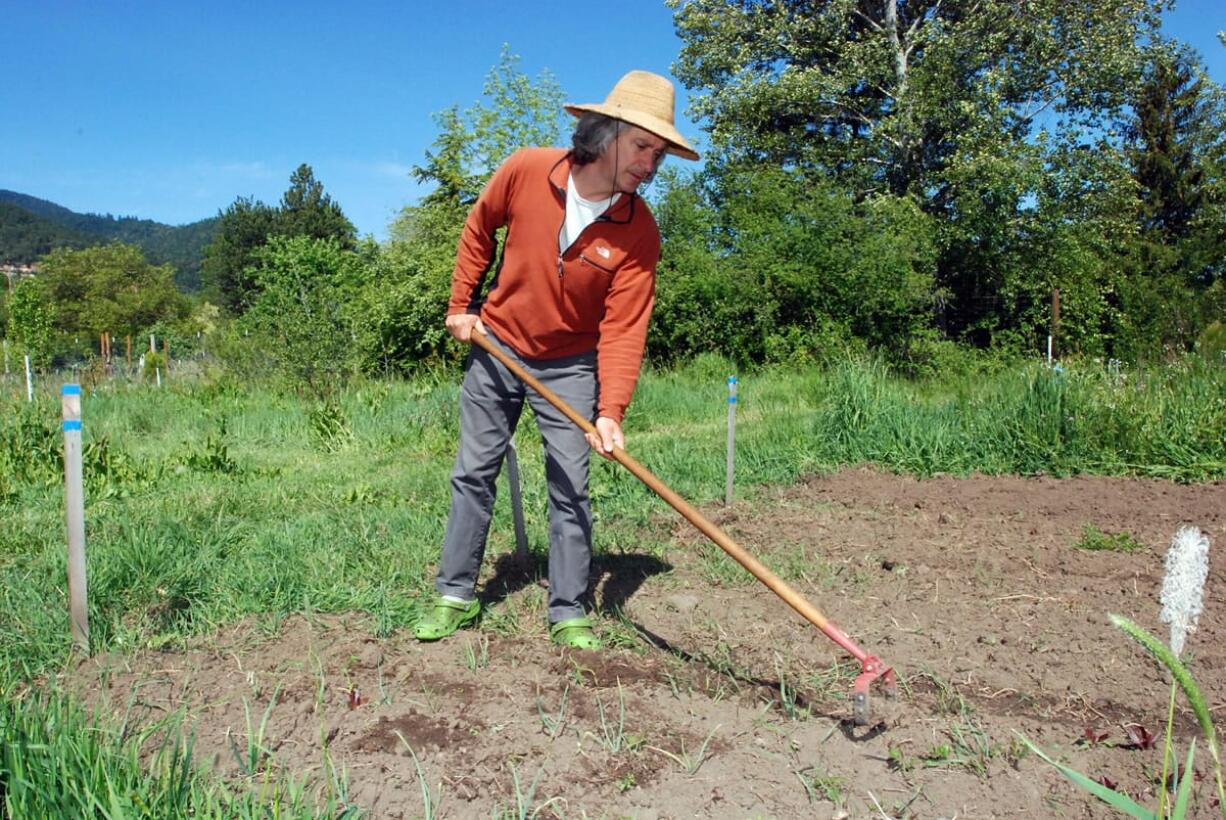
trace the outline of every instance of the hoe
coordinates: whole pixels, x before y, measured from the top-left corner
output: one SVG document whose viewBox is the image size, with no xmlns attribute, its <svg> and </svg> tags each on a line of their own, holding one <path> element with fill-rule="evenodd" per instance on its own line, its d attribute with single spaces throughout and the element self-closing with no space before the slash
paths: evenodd
<svg viewBox="0 0 1226 820">
<path fill-rule="evenodd" d="M 877 680 L 881 681 L 888 696 L 894 696 L 897 690 L 894 670 L 874 655 L 869 655 L 786 582 L 755 558 L 712 522 L 620 447 L 615 447 L 611 457 L 626 468 L 793 609 L 861 663 L 861 671 L 853 685 L 853 719 L 856 725 L 868 725 L 871 714 L 869 694 L 871 684 Z M 587 433 L 598 435 L 593 424 L 582 416 L 475 329 L 470 341 L 494 357 L 519 379 L 535 391 Z"/>
</svg>

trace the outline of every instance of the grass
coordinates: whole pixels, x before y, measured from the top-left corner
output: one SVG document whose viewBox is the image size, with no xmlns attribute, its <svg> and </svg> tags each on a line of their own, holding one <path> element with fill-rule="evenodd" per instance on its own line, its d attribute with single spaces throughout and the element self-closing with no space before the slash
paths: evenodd
<svg viewBox="0 0 1226 820">
<path fill-rule="evenodd" d="M 91 638 L 94 653 L 174 647 L 248 617 L 275 624 L 293 612 L 365 613 L 375 635 L 411 626 L 430 594 L 449 503 L 447 484 L 457 433 L 458 377 L 453 371 L 406 381 L 354 383 L 327 406 L 229 380 L 194 383 L 171 381 L 163 389 L 115 380 L 86 389 L 82 403 Z M 863 463 L 924 476 L 940 473 L 1119 474 L 1196 481 L 1225 478 L 1226 374 L 1190 357 L 1162 369 L 1122 374 L 1071 362 L 1061 374 L 1038 364 L 997 374 L 955 375 L 939 383 L 916 384 L 892 378 L 877 364 L 850 361 L 822 370 L 778 370 L 740 375 L 736 472 L 739 499 L 758 485 L 788 483 L 807 473 Z M 35 403 L 26 404 L 23 383 L 0 383 L 0 686 L 15 695 L 4 708 L 21 725 L 64 704 L 37 703 L 30 683 L 73 663 L 67 633 L 59 388 L 41 381 Z M 705 366 L 645 375 L 625 423 L 631 453 L 686 499 L 700 505 L 723 498 L 727 373 L 717 373 Z M 662 560 L 670 548 L 651 523 L 666 507 L 624 469 L 597 458 L 591 480 L 597 554 L 645 553 Z M 528 536 L 541 551 L 548 527 L 539 436 L 530 422 L 517 434 Z M 494 608 L 483 629 L 515 634 L 540 632 L 545 608 L 528 593 Z M 508 492 L 497 500 L 489 547 L 490 556 L 515 550 Z M 703 564 L 712 583 L 749 584 L 748 575 L 712 546 Z M 789 578 L 827 571 L 783 552 L 769 557 Z M 487 643 L 469 644 L 464 661 L 475 673 L 487 660 Z M 120 761 L 125 753 L 111 734 L 90 735 Z M 45 736 L 65 764 L 83 754 Z M 280 800 L 296 801 L 306 786 L 281 782 Z M 187 787 L 192 800 L 221 800 L 198 784 Z M 132 799 L 162 800 L 153 780 Z M 712 661 L 734 671 L 730 657 Z"/>
<path fill-rule="evenodd" d="M 9 689 L 0 698 L 0 772 L 6 817 L 116 817 L 187 816 L 249 818 L 274 816 L 334 818 L 357 816 L 357 810 L 292 776 L 269 773 L 260 780 L 231 785 L 214 778 L 193 760 L 191 740 L 182 738 L 179 728 L 180 713 L 136 730 L 87 716 L 80 706 L 59 693 L 19 693 Z"/>
<path fill-rule="evenodd" d="M 608 754 L 615 755 L 624 751 L 637 752 L 644 744 L 642 736 L 626 732 L 626 705 L 625 694 L 619 681 L 617 688 L 618 711 L 615 719 L 606 713 L 605 703 L 596 695 L 600 726 L 600 732 L 585 732 L 582 737 L 593 737 Z M 565 695 L 562 706 L 565 707 Z"/>
<path fill-rule="evenodd" d="M 1079 541 L 1074 545 L 1076 549 L 1087 551 L 1105 551 L 1129 553 L 1144 550 L 1144 546 L 1128 533 L 1124 532 L 1116 533 L 1105 533 L 1092 524 L 1087 524 Z"/>
<path fill-rule="evenodd" d="M 556 714 L 547 713 L 538 689 L 538 694 L 535 699 L 536 708 L 544 731 L 550 739 L 557 739 L 565 730 L 568 724 L 567 711 L 570 688 L 567 684 L 562 693 L 558 710 Z"/>
<path fill-rule="evenodd" d="M 677 764 L 686 775 L 693 776 L 697 773 L 707 758 L 707 751 L 711 740 L 720 727 L 716 725 L 708 734 L 697 750 L 687 751 L 684 738 L 680 738 L 678 751 L 674 752 L 654 746 L 646 747 L 668 758 Z"/>
</svg>

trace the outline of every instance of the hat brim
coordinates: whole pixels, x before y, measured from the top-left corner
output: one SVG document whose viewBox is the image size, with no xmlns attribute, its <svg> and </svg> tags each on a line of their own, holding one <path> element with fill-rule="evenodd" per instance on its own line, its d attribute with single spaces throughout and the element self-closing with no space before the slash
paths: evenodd
<svg viewBox="0 0 1226 820">
<path fill-rule="evenodd" d="M 668 145 L 666 152 L 688 160 L 699 160 L 699 154 L 693 149 L 672 124 L 651 114 L 617 105 L 601 104 L 566 104 L 563 109 L 572 116 L 579 117 L 586 113 L 596 113 L 626 122 L 641 128 L 664 140 Z"/>
</svg>

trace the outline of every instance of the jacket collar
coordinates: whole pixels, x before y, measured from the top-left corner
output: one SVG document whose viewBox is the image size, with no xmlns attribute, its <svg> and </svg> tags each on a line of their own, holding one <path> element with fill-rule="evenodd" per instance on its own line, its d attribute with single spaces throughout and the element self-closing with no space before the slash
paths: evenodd
<svg viewBox="0 0 1226 820">
<path fill-rule="evenodd" d="M 561 205 L 565 207 L 568 178 L 574 166 L 573 155 L 568 150 L 553 166 L 549 174 L 549 182 L 555 194 L 560 199 Z M 635 205 L 638 194 L 623 194 L 614 205 L 598 218 L 598 221 L 605 221 L 620 224 L 628 224 L 633 220 L 635 212 Z"/>
</svg>

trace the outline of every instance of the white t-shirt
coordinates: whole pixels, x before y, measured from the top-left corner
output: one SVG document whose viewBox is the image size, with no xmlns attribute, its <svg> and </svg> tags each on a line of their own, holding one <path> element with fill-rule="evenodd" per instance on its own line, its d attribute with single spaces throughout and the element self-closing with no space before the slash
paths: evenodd
<svg viewBox="0 0 1226 820">
<path fill-rule="evenodd" d="M 559 248 L 564 252 L 587 226 L 593 222 L 620 199 L 620 192 L 615 192 L 610 198 L 594 201 L 582 198 L 578 193 L 572 175 L 568 177 L 566 204 L 566 217 L 559 234 Z"/>
</svg>

